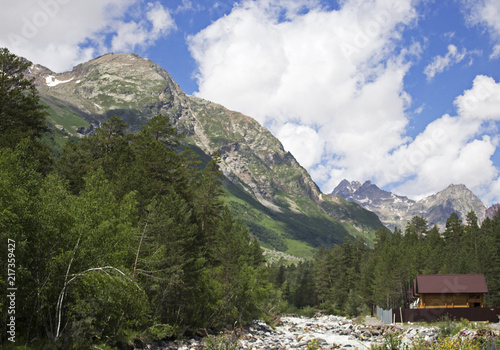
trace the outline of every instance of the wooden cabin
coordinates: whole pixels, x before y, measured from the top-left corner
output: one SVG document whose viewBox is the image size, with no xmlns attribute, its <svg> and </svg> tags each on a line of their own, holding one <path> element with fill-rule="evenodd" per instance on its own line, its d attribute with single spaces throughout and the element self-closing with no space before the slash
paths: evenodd
<svg viewBox="0 0 500 350">
<path fill-rule="evenodd" d="M 456 275 L 418 275 L 414 281 L 414 286 L 413 290 L 416 301 L 416 308 L 421 309 L 444 308 L 462 308 L 483 307 L 484 303 L 484 296 L 488 291 L 485 279 L 483 274 L 460 274 Z"/>
</svg>

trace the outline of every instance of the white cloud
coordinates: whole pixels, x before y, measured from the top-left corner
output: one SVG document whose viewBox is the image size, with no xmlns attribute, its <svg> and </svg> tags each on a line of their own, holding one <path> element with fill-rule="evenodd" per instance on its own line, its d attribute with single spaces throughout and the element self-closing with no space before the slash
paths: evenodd
<svg viewBox="0 0 500 350">
<path fill-rule="evenodd" d="M 493 48 L 493 51 L 490 56 L 490 59 L 496 59 L 500 58 L 500 44 L 496 44 Z"/>
<path fill-rule="evenodd" d="M 189 0 L 182 0 L 182 3 L 172 12 L 177 13 L 178 13 L 186 11 L 194 10 L 194 8 L 192 2 Z"/>
<path fill-rule="evenodd" d="M 400 33 L 417 19 L 411 1 L 392 2 L 388 0 L 369 1 L 345 0 L 339 10 L 330 10 L 309 4 L 308 11 L 298 11 L 277 0 L 245 0 L 228 14 L 189 39 L 190 50 L 198 65 L 199 96 L 251 115 L 271 130 L 311 174 L 325 192 L 329 192 L 344 178 L 352 180 L 374 180 L 378 185 L 393 189 L 399 193 L 414 196 L 440 191 L 452 183 L 464 183 L 486 198 L 500 198 L 500 192 L 488 187 L 499 176 L 491 160 L 498 142 L 489 129 L 500 117 L 500 85 L 490 78 L 478 75 L 472 87 L 455 100 L 458 116 L 445 115 L 429 124 L 425 130 L 413 140 L 407 137 L 411 98 L 404 90 L 404 79 L 411 65 L 412 58 L 420 55 L 423 49 L 418 43 L 406 48 L 399 47 Z M 480 52 L 461 50 L 451 44 L 445 57 L 437 57 L 427 69 L 429 78 L 469 56 Z M 422 106 L 414 111 L 418 114 L 424 110 Z"/>
<path fill-rule="evenodd" d="M 317 151 L 323 149 L 325 142 L 318 134 L 315 130 L 310 127 L 291 123 L 287 123 L 280 128 L 276 137 L 281 141 L 285 148 L 291 152 L 296 158 L 304 160 L 301 165 L 307 168 L 310 168 L 321 161 L 321 152 Z"/>
<path fill-rule="evenodd" d="M 463 0 L 463 4 L 465 5 L 465 10 L 464 12 L 467 20 L 473 25 L 481 25 L 486 27 L 489 31 L 492 38 L 495 42 L 490 59 L 495 59 L 500 57 L 500 2 L 497 0 Z"/>
<path fill-rule="evenodd" d="M 496 84 L 493 78 L 481 75 L 475 78 L 474 80 L 472 89 L 465 91 L 463 95 L 457 97 L 454 103 L 457 107 L 460 115 L 466 118 L 480 119 L 484 121 L 491 120 L 500 121 L 500 84 Z"/>
<path fill-rule="evenodd" d="M 252 116 L 269 127 L 275 135 L 287 136 L 281 141 L 311 173 L 321 169 L 327 173 L 323 187 L 332 187 L 344 177 L 361 178 L 383 172 L 383 165 L 378 163 L 379 159 L 406 140 L 403 133 L 408 122 L 404 112 L 411 100 L 403 90 L 403 79 L 410 66 L 407 58 L 420 52 L 418 44 L 397 53 L 395 48 L 403 26 L 413 23 L 416 16 L 410 1 L 395 2 L 384 0 L 368 2 L 347 0 L 339 11 L 329 11 L 311 2 L 301 3 L 257 0 L 245 1 L 228 15 L 220 19 L 190 39 L 190 50 L 198 65 L 199 96 L 219 103 Z M 312 131 L 320 138 L 319 147 L 310 147 L 307 152 L 292 143 L 293 136 L 305 135 L 305 130 Z M 365 167 L 355 166 L 360 162 L 367 162 Z M 335 158 L 335 163 L 327 161 Z"/>
<path fill-rule="evenodd" d="M 60 0 L 27 0 L 23 1 L 5 1 L 0 3 L 0 46 L 9 48 L 11 52 L 46 66 L 56 71 L 70 70 L 74 65 L 90 59 L 99 54 L 107 53 L 112 49 L 117 51 L 128 50 L 137 46 L 144 48 L 176 27 L 174 21 L 160 3 L 143 3 L 138 0 L 94 0 L 82 1 Z M 127 13 L 132 7 L 137 15 L 131 21 L 126 17 Z"/>
<path fill-rule="evenodd" d="M 422 105 L 415 109 L 413 113 L 416 115 L 420 114 L 425 110 L 426 106 L 427 105 L 423 104 Z"/>
<path fill-rule="evenodd" d="M 150 4 L 147 5 L 147 12 L 145 18 L 138 21 L 123 22 L 119 21 L 115 24 L 116 33 L 112 39 L 111 50 L 113 51 L 126 52 L 131 52 L 135 50 L 136 46 L 146 47 L 151 45 L 162 36 L 168 34 L 169 31 L 175 29 L 175 23 L 170 14 L 160 3 Z"/>
<path fill-rule="evenodd" d="M 448 47 L 448 53 L 444 56 L 436 56 L 433 60 L 429 65 L 424 68 L 424 73 L 430 81 L 436 74 L 441 73 L 453 65 L 461 62 L 465 57 L 467 52 L 464 48 L 460 53 L 455 45 L 450 44 Z"/>
<path fill-rule="evenodd" d="M 399 166 L 391 168 L 395 178 L 399 180 L 406 178 L 410 180 L 395 188 L 396 193 L 402 193 L 412 196 L 418 196 L 424 188 L 429 192 L 435 192 L 443 189 L 451 183 L 464 183 L 487 203 L 500 201 L 500 190 L 498 178 L 498 170 L 494 165 L 491 159 L 499 143 L 495 122 L 500 121 L 500 83 L 496 83 L 492 78 L 484 76 L 477 76 L 474 80 L 472 88 L 466 91 L 455 99 L 458 115 L 454 117 L 447 115 L 433 121 L 427 127 L 414 141 L 394 152 L 394 160 Z"/>
</svg>

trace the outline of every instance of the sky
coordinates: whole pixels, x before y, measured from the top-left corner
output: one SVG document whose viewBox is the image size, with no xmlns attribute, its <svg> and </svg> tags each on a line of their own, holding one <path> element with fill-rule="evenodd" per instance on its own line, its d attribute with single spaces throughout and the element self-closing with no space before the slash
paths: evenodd
<svg viewBox="0 0 500 350">
<path fill-rule="evenodd" d="M 500 201 L 500 0 L 225 0 L 85 0 L 5 0 L 0 3 L 0 46 L 58 72 L 71 70 L 73 66 L 109 52 L 133 52 L 150 59 L 168 71 L 186 93 L 204 98 L 253 117 L 272 132 L 308 171 L 324 193 L 330 193 L 342 179 L 361 181 L 370 180 L 381 188 L 416 199 L 442 190 L 451 184 L 464 184 L 489 205 Z"/>
</svg>

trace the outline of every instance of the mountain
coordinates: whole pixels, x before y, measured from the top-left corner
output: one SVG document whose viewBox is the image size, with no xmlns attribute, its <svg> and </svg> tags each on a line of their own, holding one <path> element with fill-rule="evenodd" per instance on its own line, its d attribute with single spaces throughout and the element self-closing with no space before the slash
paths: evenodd
<svg viewBox="0 0 500 350">
<path fill-rule="evenodd" d="M 485 216 L 491 219 L 493 219 L 493 218 L 500 209 L 500 203 L 498 203 L 493 205 L 486 210 Z"/>
<path fill-rule="evenodd" d="M 464 185 L 451 185 L 442 191 L 417 201 L 382 190 L 372 183 L 368 181 L 363 184 L 357 181 L 350 182 L 343 179 L 330 195 L 335 196 L 340 196 L 345 199 L 359 204 L 365 208 L 376 213 L 384 224 L 391 228 L 398 227 L 404 230 L 407 222 L 417 215 L 423 217 L 428 221 L 429 225 L 436 224 L 442 231 L 445 227 L 446 221 L 449 217 L 451 213 L 456 212 L 463 221 L 469 211 L 474 211 L 480 221 L 484 220 L 486 213 L 486 207 L 477 196 Z"/>
<path fill-rule="evenodd" d="M 300 256 L 310 256 L 315 247 L 342 243 L 346 236 L 360 237 L 368 243 L 372 242 L 375 230 L 384 227 L 377 216 L 358 205 L 338 197 L 333 197 L 323 194 L 307 172 L 270 132 L 252 118 L 206 100 L 185 94 L 166 71 L 151 61 L 132 54 L 108 54 L 77 66 L 70 72 L 57 74 L 42 66 L 32 65 L 29 75 L 34 78 L 42 101 L 47 105 L 54 131 L 51 142 L 56 145 L 61 145 L 69 138 L 83 137 L 111 116 L 117 116 L 128 122 L 130 131 L 135 132 L 151 117 L 161 113 L 169 116 L 178 130 L 187 136 L 186 143 L 204 159 L 219 151 L 222 159 L 221 168 L 226 177 L 225 186 L 229 194 L 226 200 L 233 210 L 260 240 L 264 246 Z M 64 137 L 55 137 L 58 133 Z"/>
</svg>

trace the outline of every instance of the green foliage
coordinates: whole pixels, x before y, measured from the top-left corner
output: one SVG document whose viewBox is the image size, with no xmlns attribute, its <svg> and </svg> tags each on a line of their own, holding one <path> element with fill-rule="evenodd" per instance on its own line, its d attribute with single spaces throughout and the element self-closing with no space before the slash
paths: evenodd
<svg viewBox="0 0 500 350">
<path fill-rule="evenodd" d="M 398 334 L 390 333 L 384 337 L 384 341 L 383 345 L 376 345 L 371 347 L 372 350 L 407 350 L 408 346 L 402 342 L 402 341 Z"/>
<path fill-rule="evenodd" d="M 258 224 L 253 221 L 249 220 L 244 220 L 246 225 L 252 234 L 256 236 L 260 241 L 275 249 L 279 251 L 287 251 L 288 247 L 284 240 L 273 230 L 267 228 L 267 227 Z"/>
<path fill-rule="evenodd" d="M 174 338 L 180 335 L 180 330 L 177 325 L 161 324 L 156 324 L 144 330 L 144 336 L 147 341 L 150 342 L 161 340 L 169 338 Z"/>
<path fill-rule="evenodd" d="M 461 324 L 455 322 L 448 317 L 445 317 L 435 324 L 439 329 L 439 335 L 442 337 L 448 337 L 452 336 L 456 334 L 463 328 Z"/>
<path fill-rule="evenodd" d="M 321 342 L 317 339 L 312 339 L 308 341 L 306 349 L 309 350 L 317 350 L 321 348 L 320 343 Z"/>
<path fill-rule="evenodd" d="M 120 327 L 127 329 L 137 329 L 147 323 L 149 306 L 143 289 L 127 276 L 116 270 L 109 268 L 100 268 L 85 271 L 75 277 L 68 294 L 71 305 L 68 310 L 67 320 L 68 324 L 65 333 L 65 341 L 69 344 L 91 345 L 93 343 L 106 342 L 110 336 L 114 335 Z"/>
<path fill-rule="evenodd" d="M 204 328 L 221 329 L 238 323 L 242 325 L 262 316 L 268 306 L 268 297 L 273 293 L 267 279 L 262 252 L 257 241 L 251 238 L 245 225 L 234 218 L 221 199 L 223 193 L 217 155 L 201 171 L 196 157 L 187 149 L 180 153 L 176 151 L 180 139 L 166 117 L 156 116 L 137 135 L 125 134 L 126 124 L 117 118 L 111 118 L 92 136 L 78 143 L 68 143 L 54 171 L 48 174 L 40 173 L 26 140 L 16 149 L 2 149 L 0 156 L 0 238 L 5 241 L 9 238 L 16 241 L 17 277 L 23 282 L 18 291 L 19 305 L 16 311 L 16 321 L 23 333 L 18 336 L 28 342 L 39 338 L 65 348 L 87 348 L 94 344 L 108 346 L 134 332 L 151 339 L 182 335 L 188 329 Z M 0 285 L 4 288 L 6 279 L 2 274 Z M 6 311 L 2 303 L 1 314 L 5 317 Z M 6 341 L 3 333 L 0 339 L 2 343 Z"/>
<path fill-rule="evenodd" d="M 475 214 L 469 213 L 466 226 L 457 220 L 456 214 L 450 217 L 447 230 L 443 238 L 435 226 L 429 230 L 425 219 L 414 217 L 407 225 L 404 233 L 397 229 L 391 234 L 386 228 L 377 231 L 375 235 L 374 249 L 370 249 L 361 241 L 347 240 L 341 245 L 330 248 L 321 248 L 317 251 L 314 259 L 307 267 L 294 265 L 288 266 L 278 264 L 271 266 L 270 281 L 281 289 L 283 299 L 287 302 L 289 310 L 296 310 L 306 306 L 316 308 L 328 313 L 353 316 L 373 312 L 375 305 L 388 309 L 408 306 L 407 292 L 417 274 L 440 274 L 484 273 L 490 293 L 486 296 L 486 304 L 492 306 L 499 305 L 500 285 L 499 251 L 500 213 L 491 220 L 487 218 L 479 228 Z M 456 329 L 447 329 L 444 323 L 443 333 L 452 334 Z M 308 279 L 312 272 L 313 279 Z"/>
<path fill-rule="evenodd" d="M 39 102 L 37 91 L 33 81 L 28 79 L 24 76 L 24 72 L 30 67 L 31 63 L 20 58 L 11 53 L 5 48 L 0 48 L 0 136 L 0 147 L 15 147 L 21 139 L 28 137 L 32 139 L 40 137 L 44 132 L 48 131 L 45 119 L 46 115 L 44 108 Z"/>
<path fill-rule="evenodd" d="M 208 336 L 203 340 L 203 344 L 206 350 L 235 350 L 237 347 L 237 339 L 235 339 L 234 335 L 230 334 L 220 334 L 216 336 Z"/>
<path fill-rule="evenodd" d="M 317 311 L 314 307 L 310 306 L 306 306 L 306 307 L 299 309 L 296 313 L 302 316 L 308 317 L 309 318 L 314 317 L 317 312 Z"/>
</svg>

